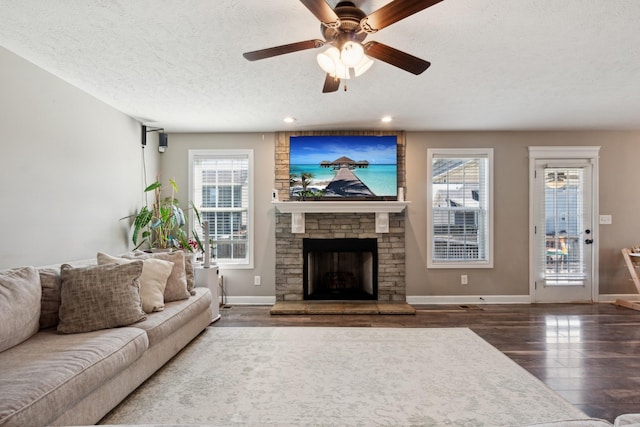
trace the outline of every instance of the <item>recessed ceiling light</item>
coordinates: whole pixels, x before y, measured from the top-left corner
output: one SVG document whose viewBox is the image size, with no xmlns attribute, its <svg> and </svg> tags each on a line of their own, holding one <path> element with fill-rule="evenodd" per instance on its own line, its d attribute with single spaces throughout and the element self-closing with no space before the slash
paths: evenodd
<svg viewBox="0 0 640 427">
<path fill-rule="evenodd" d="M 286 117 L 282 120 L 286 123 L 293 123 L 297 120 L 293 117 Z"/>
<path fill-rule="evenodd" d="M 381 121 L 384 123 L 388 123 L 392 121 L 393 120 L 391 116 L 385 116 L 381 118 Z"/>
</svg>

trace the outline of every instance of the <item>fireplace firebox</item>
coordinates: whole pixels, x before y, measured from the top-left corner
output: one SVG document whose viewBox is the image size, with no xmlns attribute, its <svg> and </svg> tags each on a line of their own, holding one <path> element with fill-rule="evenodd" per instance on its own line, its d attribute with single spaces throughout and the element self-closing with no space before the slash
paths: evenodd
<svg viewBox="0 0 640 427">
<path fill-rule="evenodd" d="M 303 243 L 303 296 L 305 300 L 376 300 L 378 296 L 378 262 L 377 239 L 371 238 L 361 239 L 355 238 L 333 239 L 318 239 L 304 238 Z"/>
</svg>

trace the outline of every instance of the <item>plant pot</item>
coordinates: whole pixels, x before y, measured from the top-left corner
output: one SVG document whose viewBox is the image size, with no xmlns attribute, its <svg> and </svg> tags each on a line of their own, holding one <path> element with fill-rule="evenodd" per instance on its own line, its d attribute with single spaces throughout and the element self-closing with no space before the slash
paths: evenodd
<svg viewBox="0 0 640 427">
<path fill-rule="evenodd" d="M 153 253 L 165 253 L 172 252 L 173 250 L 173 248 L 150 248 L 150 252 Z"/>
</svg>

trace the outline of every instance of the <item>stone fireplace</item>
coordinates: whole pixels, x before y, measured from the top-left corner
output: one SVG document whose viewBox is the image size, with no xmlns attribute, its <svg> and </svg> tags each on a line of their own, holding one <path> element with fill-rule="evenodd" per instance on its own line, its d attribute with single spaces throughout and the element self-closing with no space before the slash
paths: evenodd
<svg viewBox="0 0 640 427">
<path fill-rule="evenodd" d="M 313 213 L 305 215 L 305 233 L 292 233 L 292 217 L 290 213 L 276 212 L 276 301 L 300 301 L 305 299 L 304 284 L 304 239 L 375 239 L 377 250 L 377 301 L 405 302 L 405 223 L 404 213 L 389 213 L 389 233 L 375 233 L 375 213 Z"/>
<path fill-rule="evenodd" d="M 276 221 L 276 301 L 329 300 L 373 300 L 381 302 L 406 302 L 405 277 L 405 210 L 407 203 L 402 201 L 289 201 L 289 137 L 295 133 L 278 133 L 276 140 L 276 178 L 275 187 L 280 201 L 274 202 Z M 380 132 L 379 134 L 398 134 L 398 185 L 405 188 L 405 155 L 404 134 L 395 132 Z M 311 255 L 324 245 L 331 254 Z M 346 250 L 348 244 L 361 248 Z M 328 271 L 319 270 L 320 266 L 327 267 Z M 317 280 L 310 284 L 309 278 Z"/>
</svg>

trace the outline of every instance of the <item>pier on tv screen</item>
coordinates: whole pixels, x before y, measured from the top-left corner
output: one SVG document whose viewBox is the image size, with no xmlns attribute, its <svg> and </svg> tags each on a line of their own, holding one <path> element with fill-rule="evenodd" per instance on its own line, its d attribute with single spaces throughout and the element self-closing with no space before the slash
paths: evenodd
<svg viewBox="0 0 640 427">
<path fill-rule="evenodd" d="M 397 139 L 396 135 L 384 136 L 333 136 L 290 136 L 290 195 L 292 199 L 304 200 L 313 199 L 361 199 L 382 200 L 395 199 L 397 195 Z"/>
</svg>

